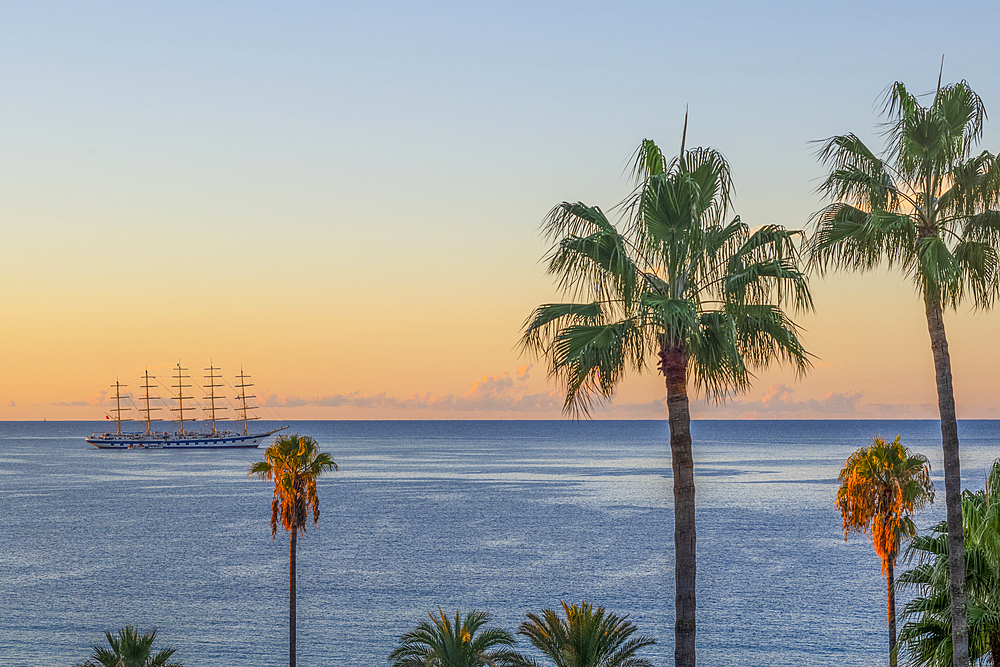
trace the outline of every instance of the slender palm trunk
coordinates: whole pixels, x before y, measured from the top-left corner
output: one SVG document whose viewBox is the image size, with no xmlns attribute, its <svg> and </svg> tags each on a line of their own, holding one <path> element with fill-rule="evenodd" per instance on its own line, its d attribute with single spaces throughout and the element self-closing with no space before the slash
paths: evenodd
<svg viewBox="0 0 1000 667">
<path fill-rule="evenodd" d="M 889 642 L 889 663 L 890 667 L 896 667 L 897 663 L 897 658 L 895 649 L 896 645 L 895 599 L 894 592 L 894 575 L 892 558 L 887 564 L 886 575 L 888 618 Z"/>
<path fill-rule="evenodd" d="M 296 535 L 297 531 L 294 527 L 290 532 L 289 598 L 289 663 L 290 667 L 295 667 L 296 661 L 296 652 L 295 648 L 296 636 Z"/>
<path fill-rule="evenodd" d="M 940 295 L 932 294 L 925 297 L 925 307 L 935 368 L 942 436 L 948 532 L 951 623 L 953 646 L 953 667 L 969 667 L 967 612 L 966 603 L 964 549 L 961 497 L 961 473 L 956 413 L 953 392 L 949 351 L 944 326 Z"/>
<path fill-rule="evenodd" d="M 695 667 L 696 607 L 695 581 L 696 567 L 695 491 L 689 406 L 686 383 L 687 351 L 680 347 L 661 345 L 660 368 L 664 375 L 666 384 L 672 460 L 674 503 L 675 576 L 675 667 Z"/>
</svg>

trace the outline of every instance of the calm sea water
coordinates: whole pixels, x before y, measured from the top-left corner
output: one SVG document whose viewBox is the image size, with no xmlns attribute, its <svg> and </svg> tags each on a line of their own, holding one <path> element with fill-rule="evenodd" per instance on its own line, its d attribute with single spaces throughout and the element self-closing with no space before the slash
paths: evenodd
<svg viewBox="0 0 1000 667">
<path fill-rule="evenodd" d="M 322 520 L 299 541 L 298 650 L 299 665 L 384 665 L 396 639 L 440 606 L 446 611 L 480 609 L 494 613 L 495 623 L 514 631 L 526 613 L 584 598 L 630 618 L 660 643 L 648 654 L 656 665 L 672 665 L 673 576 L 671 476 L 666 422 L 296 422 L 291 430 L 316 437 L 341 468 L 319 482 Z M 97 451 L 81 439 L 103 423 L 0 423 L 0 665 L 70 665 L 85 660 L 104 632 L 130 623 L 159 630 L 158 645 L 172 647 L 187 667 L 276 666 L 287 662 L 287 532 L 270 539 L 270 485 L 245 476 L 262 451 Z M 877 433 L 902 436 L 907 446 L 930 457 L 940 501 L 917 518 L 923 528 L 944 517 L 939 426 L 929 421 L 714 421 L 694 423 L 698 518 L 698 650 L 702 665 L 885 665 L 884 585 L 872 546 L 859 536 L 844 544 L 834 500 L 837 472 L 847 456 Z M 981 489 L 985 469 L 1000 453 L 1000 421 L 961 422 L 964 484 Z"/>
</svg>

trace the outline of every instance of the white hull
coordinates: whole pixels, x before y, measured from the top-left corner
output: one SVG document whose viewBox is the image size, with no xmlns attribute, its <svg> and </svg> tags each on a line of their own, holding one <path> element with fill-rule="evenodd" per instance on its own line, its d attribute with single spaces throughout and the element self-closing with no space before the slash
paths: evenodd
<svg viewBox="0 0 1000 667">
<path fill-rule="evenodd" d="M 95 433 L 85 439 L 88 444 L 100 449 L 210 449 L 255 448 L 279 429 L 267 432 L 254 434 L 240 434 L 229 432 L 222 432 L 213 434 L 186 433 L 182 435 L 165 433 L 148 435 L 143 433 Z"/>
</svg>

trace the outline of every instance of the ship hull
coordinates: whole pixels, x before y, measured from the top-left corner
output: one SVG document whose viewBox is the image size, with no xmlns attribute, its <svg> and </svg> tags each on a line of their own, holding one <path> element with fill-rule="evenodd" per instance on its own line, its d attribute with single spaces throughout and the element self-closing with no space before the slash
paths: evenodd
<svg viewBox="0 0 1000 667">
<path fill-rule="evenodd" d="M 90 436 L 84 439 L 88 444 L 99 449 L 168 449 L 172 450 L 256 448 L 276 431 L 255 434 L 219 434 L 215 435 L 201 434 L 168 434 L 160 435 L 103 433 Z"/>
</svg>

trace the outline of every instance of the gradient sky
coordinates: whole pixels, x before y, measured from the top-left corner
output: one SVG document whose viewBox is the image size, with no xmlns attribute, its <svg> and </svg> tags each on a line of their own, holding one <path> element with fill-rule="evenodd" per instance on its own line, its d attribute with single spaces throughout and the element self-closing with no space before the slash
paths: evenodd
<svg viewBox="0 0 1000 667">
<path fill-rule="evenodd" d="M 134 390 L 144 366 L 164 379 L 179 357 L 197 381 L 211 358 L 229 378 L 242 364 L 253 376 L 268 418 L 558 418 L 561 396 L 539 363 L 520 357 L 515 346 L 522 323 L 536 305 L 560 298 L 539 262 L 547 247 L 537 230 L 545 213 L 560 200 L 579 200 L 609 209 L 631 189 L 623 168 L 645 136 L 676 152 L 686 104 L 690 107 L 689 145 L 714 145 L 731 160 L 737 191 L 735 209 L 746 222 L 802 228 L 823 204 L 814 191 L 822 172 L 809 141 L 852 131 L 879 147 L 877 99 L 897 79 L 918 93 L 933 89 L 943 53 L 945 82 L 967 79 L 993 113 L 1000 114 L 1000 51 L 994 48 L 1000 15 L 994 2 L 682 3 L 657 2 L 567 3 L 534 1 L 495 3 L 50 3 L 6 2 L 0 10 L 0 345 L 0 419 L 103 419 L 107 387 L 118 377 Z M 760 376 L 749 394 L 720 407 L 693 405 L 695 417 L 936 417 L 933 371 L 923 310 L 911 286 L 892 274 L 813 279 L 817 313 L 798 318 L 817 366 L 804 381 L 779 368 Z M 960 418 L 1000 417 L 1000 314 L 961 310 L 947 317 Z M 606 417 L 664 417 L 662 380 L 652 374 L 627 381 Z M 981 147 L 1000 151 L 1000 121 L 990 121 Z"/>
</svg>

